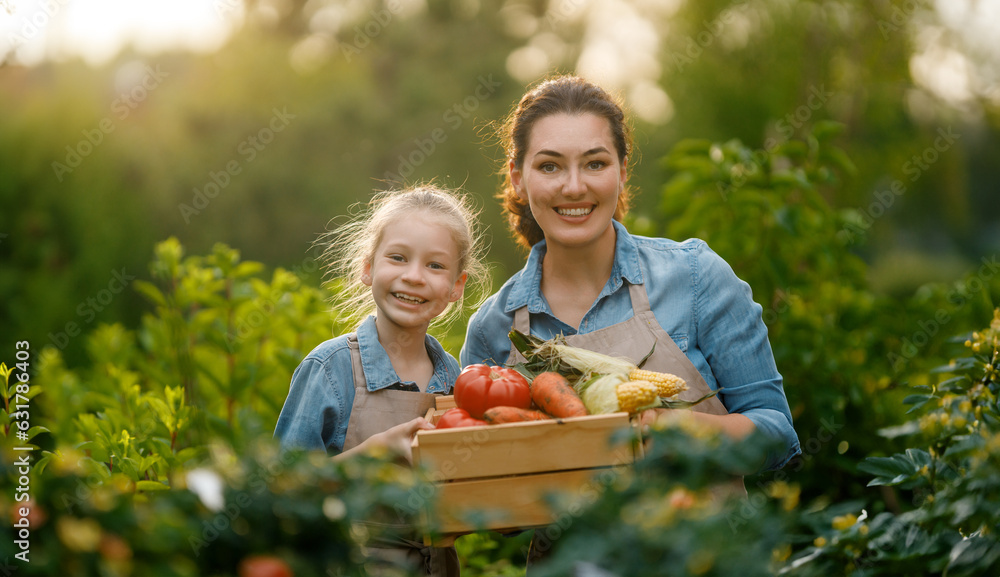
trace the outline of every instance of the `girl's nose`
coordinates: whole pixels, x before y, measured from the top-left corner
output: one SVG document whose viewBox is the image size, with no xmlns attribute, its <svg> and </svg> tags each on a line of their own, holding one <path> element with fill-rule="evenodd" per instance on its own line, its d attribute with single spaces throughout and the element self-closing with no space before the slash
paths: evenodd
<svg viewBox="0 0 1000 577">
<path fill-rule="evenodd" d="M 423 280 L 422 267 L 419 263 L 413 262 L 406 266 L 402 276 L 403 280 L 412 284 L 420 284 Z"/>
</svg>

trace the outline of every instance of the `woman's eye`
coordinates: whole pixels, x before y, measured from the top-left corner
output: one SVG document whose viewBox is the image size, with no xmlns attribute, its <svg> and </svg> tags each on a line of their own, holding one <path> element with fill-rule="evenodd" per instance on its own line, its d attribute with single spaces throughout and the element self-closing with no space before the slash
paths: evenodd
<svg viewBox="0 0 1000 577">
<path fill-rule="evenodd" d="M 606 166 L 605 162 L 601 160 L 593 160 L 586 165 L 592 170 L 600 170 Z"/>
<path fill-rule="evenodd" d="M 555 171 L 558 167 L 553 163 L 547 162 L 539 166 L 539 170 L 546 173 L 550 173 Z"/>
</svg>

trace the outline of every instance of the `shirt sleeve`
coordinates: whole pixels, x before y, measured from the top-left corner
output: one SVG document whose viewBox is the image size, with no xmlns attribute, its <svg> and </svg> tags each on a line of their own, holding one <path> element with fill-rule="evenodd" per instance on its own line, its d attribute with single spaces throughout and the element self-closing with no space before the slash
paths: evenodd
<svg viewBox="0 0 1000 577">
<path fill-rule="evenodd" d="M 779 469 L 800 452 L 798 437 L 794 430 L 782 378 L 777 369 L 761 313 L 763 308 L 753 300 L 749 285 L 737 277 L 731 267 L 719 256 L 704 245 L 699 255 L 696 297 L 696 328 L 699 344 L 720 387 L 720 399 L 730 413 L 740 413 L 749 418 L 760 432 L 778 441 L 778 447 L 769 454 L 763 469 Z"/>
<path fill-rule="evenodd" d="M 324 450 L 330 454 L 337 454 L 342 451 L 349 415 L 349 407 L 339 384 L 332 379 L 328 363 L 308 356 L 298 367 L 293 374 L 288 395 L 279 416 L 274 435 L 280 442 L 282 449 Z M 353 371 L 349 370 L 344 374 L 351 375 Z"/>
</svg>

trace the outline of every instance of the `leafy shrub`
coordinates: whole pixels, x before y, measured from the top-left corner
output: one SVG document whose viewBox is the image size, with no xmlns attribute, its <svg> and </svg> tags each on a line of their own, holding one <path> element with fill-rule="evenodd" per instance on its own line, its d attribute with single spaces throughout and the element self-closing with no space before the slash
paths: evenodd
<svg viewBox="0 0 1000 577">
<path fill-rule="evenodd" d="M 868 485 L 900 487 L 912 496 L 913 508 L 896 512 L 885 511 L 871 516 L 865 509 L 824 511 L 809 519 L 817 530 L 813 545 L 805 550 L 790 565 L 792 575 L 943 576 L 969 576 L 994 575 L 1000 572 L 1000 467 L 1000 330 L 1000 309 L 996 309 L 989 327 L 962 339 L 967 354 L 934 371 L 940 378 L 932 385 L 918 385 L 906 400 L 914 417 L 904 424 L 881 431 L 884 437 L 908 437 L 912 446 L 892 456 L 867 458 L 858 469 L 874 476 Z"/>
<path fill-rule="evenodd" d="M 854 252 L 863 240 L 852 223 L 858 217 L 854 211 L 833 209 L 829 200 L 850 181 L 854 165 L 833 143 L 841 127 L 831 123 L 819 123 L 807 139 L 774 142 L 755 150 L 739 142 L 683 141 L 663 161 L 672 176 L 663 189 L 661 208 L 666 226 L 663 234 L 671 238 L 701 237 L 752 287 L 755 300 L 763 307 L 762 314 L 803 449 L 803 455 L 785 467 L 785 475 L 792 473 L 808 496 L 826 495 L 835 500 L 856 496 L 855 462 L 885 445 L 885 440 L 872 439 L 871 430 L 897 421 L 900 416 L 888 359 L 890 335 L 901 334 L 902 306 L 869 290 L 864 261 Z M 867 427 L 847 426 L 862 421 Z"/>
</svg>

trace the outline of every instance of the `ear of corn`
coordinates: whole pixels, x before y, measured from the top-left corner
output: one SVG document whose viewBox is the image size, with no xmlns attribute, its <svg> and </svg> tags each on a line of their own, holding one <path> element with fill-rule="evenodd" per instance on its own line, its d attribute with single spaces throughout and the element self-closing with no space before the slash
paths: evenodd
<svg viewBox="0 0 1000 577">
<path fill-rule="evenodd" d="M 635 413 L 642 409 L 648 408 L 656 405 L 658 400 L 658 390 L 655 384 L 648 381 L 638 380 L 633 380 L 619 384 L 616 390 L 616 394 L 620 410 L 631 413 Z"/>
<path fill-rule="evenodd" d="M 617 393 L 617 386 L 625 380 L 620 374 L 609 374 L 596 376 L 585 381 L 581 380 L 575 387 L 580 395 L 587 409 L 590 414 L 606 414 L 620 412 L 620 408 Z"/>
<path fill-rule="evenodd" d="M 528 377 L 547 371 L 557 372 L 567 378 L 581 397 L 590 414 L 603 414 L 621 411 L 635 412 L 654 407 L 677 409 L 689 408 L 715 395 L 716 390 L 696 400 L 684 401 L 675 398 L 677 394 L 689 388 L 683 379 L 673 374 L 647 370 L 639 368 L 652 353 L 652 349 L 637 365 L 628 360 L 568 345 L 565 338 L 560 335 L 547 341 L 513 329 L 509 335 L 512 344 L 527 360 L 513 367 Z"/>
<path fill-rule="evenodd" d="M 671 397 L 688 389 L 685 380 L 673 374 L 640 369 L 634 369 L 629 372 L 629 379 L 633 381 L 648 381 L 654 384 L 658 388 L 658 397 Z"/>
</svg>

